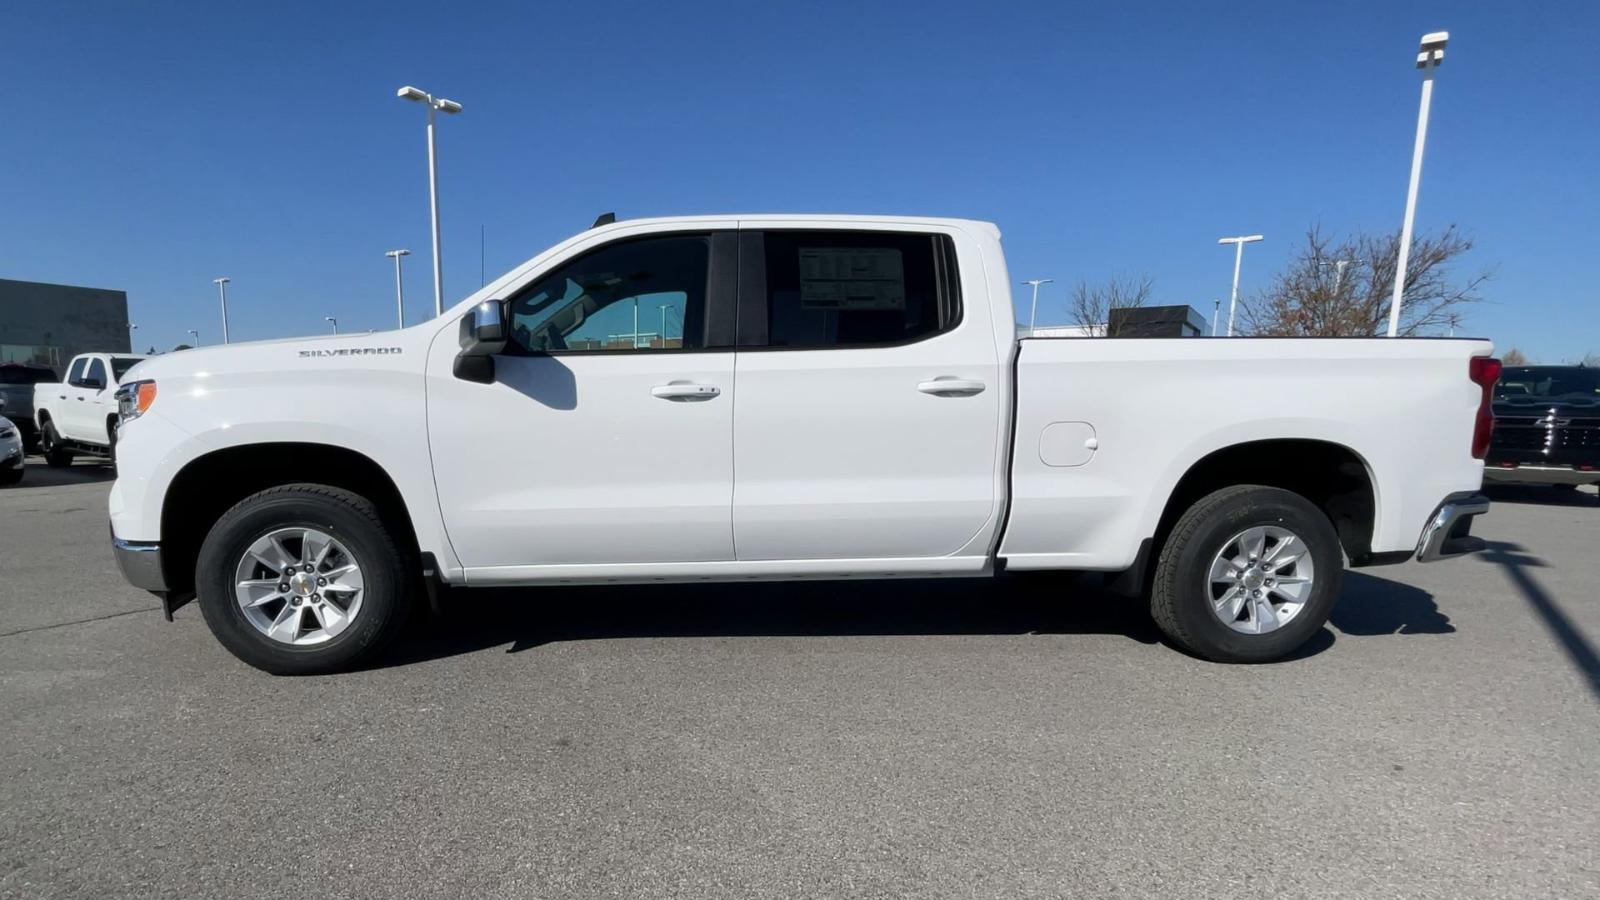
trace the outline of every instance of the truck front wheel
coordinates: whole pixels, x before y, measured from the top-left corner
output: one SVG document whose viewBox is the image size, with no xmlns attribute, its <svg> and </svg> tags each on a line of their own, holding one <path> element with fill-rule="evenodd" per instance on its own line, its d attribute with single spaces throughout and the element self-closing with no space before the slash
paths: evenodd
<svg viewBox="0 0 1600 900">
<path fill-rule="evenodd" d="M 346 669 L 374 656 L 403 626 L 412 604 L 409 558 L 369 500 L 343 489 L 316 484 L 292 484 L 261 491 L 242 500 L 220 518 L 201 545 L 195 577 L 199 605 L 209 629 L 230 652 L 251 666 L 279 675 L 323 674 Z"/>
<path fill-rule="evenodd" d="M 45 421 L 42 431 L 40 446 L 48 466 L 56 468 L 68 467 L 72 464 L 73 454 L 70 450 L 62 446 L 61 439 L 53 421 Z"/>
<path fill-rule="evenodd" d="M 1292 653 L 1324 625 L 1339 594 L 1343 559 L 1336 531 L 1324 513 L 1298 493 L 1252 484 L 1220 489 L 1200 499 L 1178 519 L 1160 553 L 1152 586 L 1151 609 L 1156 623 L 1175 644 L 1201 657 L 1220 662 L 1251 663 L 1273 661 Z"/>
</svg>

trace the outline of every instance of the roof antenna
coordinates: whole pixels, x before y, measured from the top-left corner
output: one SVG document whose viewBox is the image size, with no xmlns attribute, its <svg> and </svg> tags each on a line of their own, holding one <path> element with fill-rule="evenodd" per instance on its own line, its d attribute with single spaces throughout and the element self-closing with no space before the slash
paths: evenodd
<svg viewBox="0 0 1600 900">
<path fill-rule="evenodd" d="M 605 212 L 597 217 L 590 228 L 596 228 L 605 225 L 613 224 L 616 220 L 616 216 L 614 212 Z"/>
</svg>

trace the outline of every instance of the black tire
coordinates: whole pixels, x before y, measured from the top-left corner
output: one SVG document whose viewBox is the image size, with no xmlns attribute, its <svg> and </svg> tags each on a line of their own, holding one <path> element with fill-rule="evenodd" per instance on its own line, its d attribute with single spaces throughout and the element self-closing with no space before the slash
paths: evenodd
<svg viewBox="0 0 1600 900">
<path fill-rule="evenodd" d="M 22 466 L 18 466 L 12 468 L 0 469 L 0 485 L 13 485 L 19 483 L 22 479 L 26 469 Z"/>
<path fill-rule="evenodd" d="M 1562 492 L 1568 492 L 1577 491 L 1579 486 L 1577 484 L 1563 483 L 1557 483 L 1550 486 Z"/>
<path fill-rule="evenodd" d="M 305 483 L 285 485 L 262 491 L 240 501 L 215 523 L 200 548 L 195 575 L 199 606 L 209 629 L 228 650 L 247 664 L 276 675 L 313 675 L 346 670 L 374 656 L 403 629 L 414 602 L 416 565 L 368 499 L 340 488 Z M 270 639 L 249 622 L 235 599 L 233 580 L 237 564 L 253 541 L 275 529 L 303 525 L 325 531 L 347 547 L 359 563 L 364 583 L 360 608 L 349 628 L 326 642 L 310 646 L 297 646 Z"/>
<path fill-rule="evenodd" d="M 62 468 L 72 466 L 73 452 L 62 446 L 59 435 L 52 420 L 44 423 L 41 438 L 41 450 L 48 466 L 55 468 Z"/>
<path fill-rule="evenodd" d="M 1339 595 L 1344 560 L 1336 531 L 1324 513 L 1300 495 L 1280 489 L 1255 485 L 1240 485 L 1221 489 L 1200 499 L 1181 516 L 1162 547 L 1152 584 L 1151 614 L 1164 634 L 1180 647 L 1200 657 L 1217 662 L 1258 663 L 1281 659 L 1295 651 L 1323 627 Z M 1299 537 L 1306 545 L 1316 572 L 1309 598 L 1295 616 L 1276 630 L 1261 634 L 1245 634 L 1228 627 L 1212 609 L 1206 574 L 1213 559 L 1240 531 L 1259 526 L 1281 526 Z"/>
</svg>

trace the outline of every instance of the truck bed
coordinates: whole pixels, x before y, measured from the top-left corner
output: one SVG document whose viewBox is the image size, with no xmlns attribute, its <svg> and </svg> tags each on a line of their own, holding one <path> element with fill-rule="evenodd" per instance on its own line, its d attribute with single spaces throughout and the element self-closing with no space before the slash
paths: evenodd
<svg viewBox="0 0 1600 900">
<path fill-rule="evenodd" d="M 1375 509 L 1369 549 L 1372 555 L 1412 550 L 1429 515 L 1446 495 L 1480 488 L 1484 464 L 1471 456 L 1474 416 L 1483 392 L 1469 377 L 1469 358 L 1490 355 L 1492 344 L 1479 339 L 1128 339 L 1026 338 L 1018 341 L 1010 516 L 999 552 L 1010 568 L 1124 569 L 1133 563 L 1144 540 L 1155 533 L 1180 480 L 1209 457 L 1239 445 L 1273 441 L 1281 465 L 1293 466 L 1296 455 L 1344 448 L 1365 468 Z"/>
</svg>

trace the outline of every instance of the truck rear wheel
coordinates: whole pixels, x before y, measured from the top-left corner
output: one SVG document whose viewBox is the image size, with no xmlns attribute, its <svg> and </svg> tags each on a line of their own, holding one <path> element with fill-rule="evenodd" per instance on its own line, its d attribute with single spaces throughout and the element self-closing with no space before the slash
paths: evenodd
<svg viewBox="0 0 1600 900">
<path fill-rule="evenodd" d="M 69 467 L 72 463 L 73 455 L 70 450 L 62 446 L 61 439 L 52 420 L 46 421 L 43 427 L 40 446 L 48 466 L 56 468 Z"/>
<path fill-rule="evenodd" d="M 368 499 L 342 489 L 316 484 L 292 484 L 261 491 L 239 502 L 216 522 L 200 548 L 195 580 L 200 608 L 210 630 L 231 653 L 252 666 L 279 675 L 323 674 L 346 669 L 372 657 L 401 630 L 412 605 L 409 558 Z"/>
<path fill-rule="evenodd" d="M 1343 559 L 1336 531 L 1323 512 L 1302 496 L 1282 489 L 1253 485 L 1225 487 L 1200 499 L 1179 518 L 1161 551 L 1152 585 L 1151 610 L 1157 625 L 1175 644 L 1201 657 L 1218 662 L 1253 663 L 1277 660 L 1295 651 L 1324 625 L 1339 594 Z"/>
</svg>

